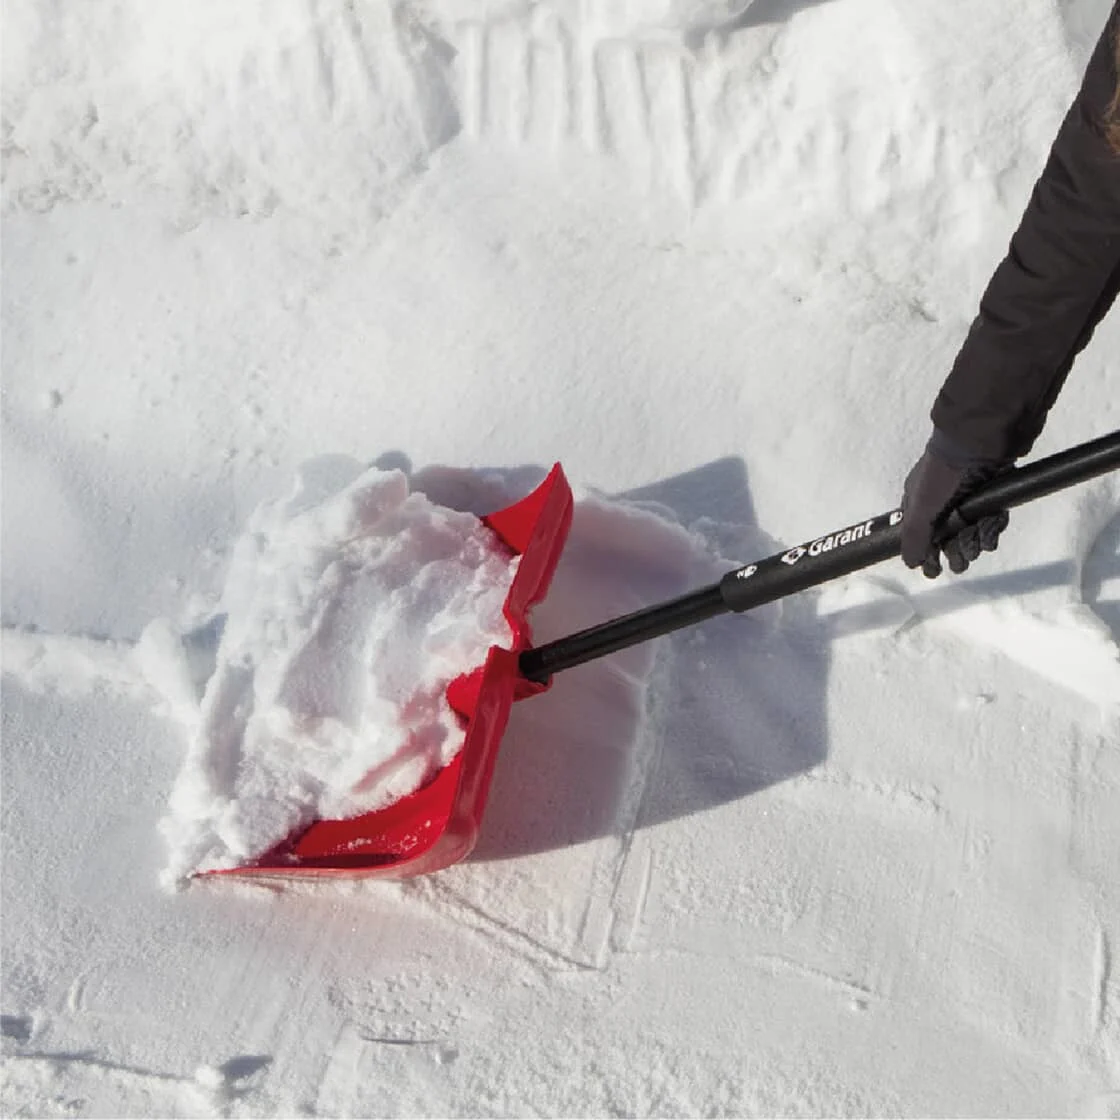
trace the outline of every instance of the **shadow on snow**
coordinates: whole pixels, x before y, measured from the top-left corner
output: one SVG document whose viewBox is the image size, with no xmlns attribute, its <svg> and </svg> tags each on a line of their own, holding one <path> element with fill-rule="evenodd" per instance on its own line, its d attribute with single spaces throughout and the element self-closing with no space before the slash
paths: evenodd
<svg viewBox="0 0 1120 1120">
<path fill-rule="evenodd" d="M 825 758 L 828 644 L 806 640 L 807 626 L 775 626 L 779 608 L 773 606 L 748 615 L 722 617 L 557 674 L 549 693 L 515 705 L 504 739 L 474 860 L 504 859 L 567 846 L 691 815 L 741 798 L 814 767 Z M 578 495 L 571 533 L 549 595 L 533 614 L 534 639 L 542 643 L 717 582 L 724 571 L 779 548 L 758 530 L 743 461 L 728 458 L 644 488 L 607 499 Z M 431 467 L 413 477 L 413 485 L 438 502 L 482 514 L 531 489 L 544 472 L 483 472 L 478 476 Z M 787 617 L 811 610 L 809 603 L 790 600 L 779 609 Z"/>
<path fill-rule="evenodd" d="M 879 629 L 899 609 L 893 593 L 881 600 L 852 606 L 827 626 L 818 619 L 813 598 L 801 594 L 745 615 L 726 615 L 557 674 L 549 693 L 515 705 L 503 740 L 478 844 L 471 860 L 498 860 L 552 850 L 701 813 L 811 770 L 827 757 L 827 694 L 831 641 L 837 635 Z M 649 486 L 607 498 L 578 494 L 572 529 L 549 595 L 533 612 L 534 641 L 540 644 L 715 583 L 725 571 L 775 553 L 784 547 L 758 529 L 744 462 L 725 458 Z M 411 484 L 441 504 L 483 514 L 531 491 L 545 473 L 540 468 L 473 472 L 435 467 L 417 472 Z M 1085 601 L 1120 638 L 1120 604 L 1112 589 L 1120 585 L 1120 522 L 1119 518 L 1099 537 L 1085 562 L 1081 588 Z M 1003 599 L 1077 581 L 1074 560 L 969 580 L 971 595 Z M 933 586 L 914 600 L 923 618 L 961 608 L 955 588 Z M 376 465 L 407 468 L 407 458 L 393 454 Z"/>
</svg>

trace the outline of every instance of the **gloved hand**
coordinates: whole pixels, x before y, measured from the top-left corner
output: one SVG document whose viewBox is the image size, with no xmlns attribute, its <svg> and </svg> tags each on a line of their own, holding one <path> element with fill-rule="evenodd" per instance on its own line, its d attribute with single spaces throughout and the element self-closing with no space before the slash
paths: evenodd
<svg viewBox="0 0 1120 1120">
<path fill-rule="evenodd" d="M 952 572 L 960 574 L 984 551 L 994 551 L 1009 520 L 1008 510 L 1004 510 L 969 524 L 945 539 L 935 543 L 953 509 L 970 493 L 1011 466 L 1010 462 L 979 458 L 962 451 L 936 429 L 926 449 L 905 480 L 902 504 L 904 515 L 902 524 L 901 547 L 903 562 L 910 568 L 921 567 L 926 578 L 935 579 L 942 571 L 940 554 L 943 550 Z"/>
</svg>

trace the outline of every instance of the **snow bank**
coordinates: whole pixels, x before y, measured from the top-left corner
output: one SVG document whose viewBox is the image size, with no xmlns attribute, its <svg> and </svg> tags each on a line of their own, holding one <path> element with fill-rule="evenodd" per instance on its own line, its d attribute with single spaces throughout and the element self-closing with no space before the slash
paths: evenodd
<svg viewBox="0 0 1120 1120">
<path fill-rule="evenodd" d="M 231 6 L 220 0 L 206 0 L 186 7 L 171 0 L 118 0 L 69 12 L 27 0 L 5 7 L 4 64 L 4 187 L 6 204 L 42 211 L 66 201 L 132 196 L 155 189 L 190 223 L 208 212 L 262 217 L 284 207 L 315 211 L 317 219 L 378 209 L 425 165 L 430 153 L 458 133 L 458 117 L 438 42 L 397 6 L 261 0 Z"/>
<path fill-rule="evenodd" d="M 234 866 L 263 853 L 313 818 L 341 819 L 383 807 L 415 790 L 460 750 L 463 730 L 443 695 L 452 678 L 482 663 L 489 646 L 512 640 L 501 609 L 516 563 L 476 517 L 437 506 L 410 487 L 401 471 L 363 470 L 353 461 L 330 458 L 305 466 L 290 497 L 260 506 L 234 550 L 220 607 L 225 615 L 215 670 L 194 714 L 184 701 L 189 666 L 167 664 L 166 622 L 152 624 L 137 650 L 151 681 L 164 684 L 172 709 L 185 717 L 192 740 L 162 827 L 171 849 L 167 878 L 173 883 L 198 870 Z"/>
</svg>

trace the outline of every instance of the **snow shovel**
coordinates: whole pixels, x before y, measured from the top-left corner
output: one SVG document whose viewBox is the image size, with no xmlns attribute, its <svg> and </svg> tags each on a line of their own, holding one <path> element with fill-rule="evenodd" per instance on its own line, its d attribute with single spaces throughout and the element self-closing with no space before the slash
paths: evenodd
<svg viewBox="0 0 1120 1120">
<path fill-rule="evenodd" d="M 460 753 L 423 788 L 383 810 L 344 820 L 319 820 L 251 865 L 211 874 L 391 877 L 406 878 L 438 871 L 467 857 L 476 841 L 497 754 L 513 702 L 544 692 L 555 673 L 728 612 L 742 612 L 898 556 L 903 513 L 897 508 L 726 573 L 718 583 L 670 601 L 655 605 L 538 647 L 531 646 L 528 612 L 547 592 L 570 526 L 574 501 L 561 467 L 557 463 L 543 483 L 526 498 L 482 519 L 521 560 L 504 606 L 514 636 L 511 648 L 492 647 L 482 667 L 453 681 L 447 690 L 448 703 L 463 721 L 465 738 Z M 1002 475 L 964 501 L 945 526 L 946 535 L 986 515 L 1026 503 L 1120 468 L 1120 430 Z"/>
</svg>

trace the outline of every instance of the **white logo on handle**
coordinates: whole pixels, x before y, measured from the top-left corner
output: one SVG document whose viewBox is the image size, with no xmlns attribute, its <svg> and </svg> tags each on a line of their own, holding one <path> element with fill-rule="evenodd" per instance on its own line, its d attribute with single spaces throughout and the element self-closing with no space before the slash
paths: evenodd
<svg viewBox="0 0 1120 1120">
<path fill-rule="evenodd" d="M 754 564 L 736 571 L 736 578 L 739 580 L 746 580 L 753 576 L 758 571 L 758 564 Z"/>
<path fill-rule="evenodd" d="M 804 556 L 818 557 L 835 549 L 844 547 L 854 542 L 868 538 L 872 532 L 873 519 L 839 532 L 818 539 L 805 546 L 798 546 L 781 555 L 781 561 L 790 566 L 795 565 Z M 891 525 L 897 524 L 903 517 L 899 510 L 891 515 Z"/>
<path fill-rule="evenodd" d="M 893 527 L 899 524 L 903 519 L 903 514 L 901 510 L 895 510 L 890 514 L 889 525 Z"/>
</svg>

